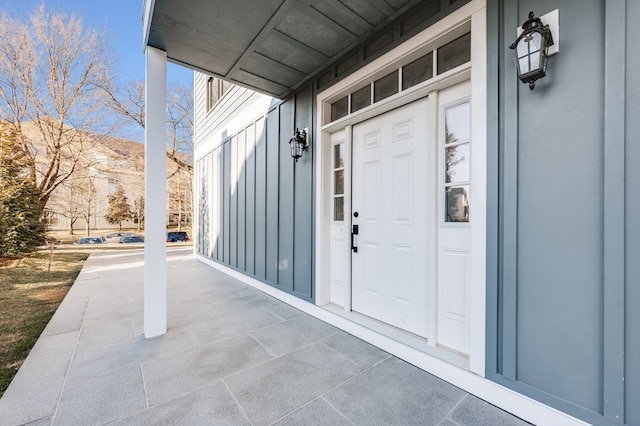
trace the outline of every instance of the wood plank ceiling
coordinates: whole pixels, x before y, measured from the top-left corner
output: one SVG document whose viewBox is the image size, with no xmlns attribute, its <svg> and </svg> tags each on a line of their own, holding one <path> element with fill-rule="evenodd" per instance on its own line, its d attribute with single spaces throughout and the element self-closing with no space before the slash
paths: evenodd
<svg viewBox="0 0 640 426">
<path fill-rule="evenodd" d="M 148 0 L 151 12 L 144 16 L 145 40 L 148 45 L 166 51 L 168 60 L 227 80 L 279 98 L 284 98 L 318 74 L 321 70 L 361 44 L 369 40 L 381 29 L 392 22 L 421 0 Z"/>
</svg>

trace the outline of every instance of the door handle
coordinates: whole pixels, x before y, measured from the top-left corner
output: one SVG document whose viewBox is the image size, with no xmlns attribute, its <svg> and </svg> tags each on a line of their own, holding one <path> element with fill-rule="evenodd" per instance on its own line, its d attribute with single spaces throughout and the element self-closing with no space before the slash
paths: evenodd
<svg viewBox="0 0 640 426">
<path fill-rule="evenodd" d="M 359 231 L 359 226 L 357 225 L 352 225 L 351 240 L 351 248 L 354 253 L 356 253 L 358 252 L 358 248 L 359 247 L 355 246 L 355 235 L 358 235 Z"/>
</svg>

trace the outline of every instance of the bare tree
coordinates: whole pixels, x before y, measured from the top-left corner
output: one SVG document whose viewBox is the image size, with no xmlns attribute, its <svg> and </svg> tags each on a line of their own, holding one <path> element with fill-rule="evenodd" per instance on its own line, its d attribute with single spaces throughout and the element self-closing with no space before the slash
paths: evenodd
<svg viewBox="0 0 640 426">
<path fill-rule="evenodd" d="M 111 130 L 111 123 L 104 119 L 104 109 L 98 100 L 104 97 L 111 83 L 109 57 L 104 34 L 83 27 L 81 21 L 73 16 L 47 13 L 43 5 L 26 21 L 11 18 L 4 13 L 0 19 L 0 118 L 11 124 L 19 137 L 20 149 L 28 156 L 30 173 L 38 184 L 39 196 L 36 208 L 42 213 L 54 191 L 75 173 L 81 164 L 88 168 L 92 165 L 80 161 L 96 141 L 96 134 L 108 134 Z"/>
<path fill-rule="evenodd" d="M 133 221 L 137 226 L 137 231 L 140 232 L 144 227 L 144 209 L 145 201 L 144 194 L 145 196 L 144 180 L 136 180 L 129 183 L 127 188 L 129 193 L 134 201 L 132 209 L 132 217 Z"/>
<path fill-rule="evenodd" d="M 174 174 L 169 183 L 168 206 L 170 222 L 177 225 L 178 230 L 182 230 L 182 226 L 191 222 L 192 200 L 192 182 L 191 175 L 184 171 Z"/>
<path fill-rule="evenodd" d="M 193 137 L 193 97 L 192 88 L 184 86 L 176 82 L 169 86 L 167 92 L 167 157 L 179 166 L 170 170 L 169 177 L 178 170 L 185 170 L 192 171 Z M 116 91 L 109 89 L 105 90 L 107 96 L 102 102 L 106 106 L 130 122 L 144 129 L 145 125 L 144 101 L 145 97 L 143 81 L 133 81 Z"/>
<path fill-rule="evenodd" d="M 145 201 L 144 196 L 139 196 L 134 200 L 134 204 L 132 210 L 132 218 L 133 222 L 137 224 L 137 231 L 140 232 L 144 227 L 144 213 Z"/>
<path fill-rule="evenodd" d="M 90 227 L 92 214 L 95 210 L 97 199 L 97 192 L 95 186 L 95 176 L 87 176 L 80 187 L 79 200 L 81 214 L 85 222 L 85 235 L 90 235 Z"/>
<path fill-rule="evenodd" d="M 132 81 L 127 84 L 116 89 L 112 89 L 108 87 L 105 88 L 106 97 L 100 101 L 106 107 L 117 113 L 123 121 L 123 125 L 131 124 L 140 129 L 144 129 L 145 125 L 145 96 L 144 89 L 145 85 L 144 81 Z"/>
<path fill-rule="evenodd" d="M 67 221 L 69 235 L 73 235 L 75 224 L 81 215 L 80 206 L 77 199 L 77 192 L 75 188 L 78 183 L 76 179 L 68 179 L 62 183 L 49 199 L 48 206 L 48 210 L 55 212 L 64 217 Z"/>
<path fill-rule="evenodd" d="M 192 199 L 193 153 L 193 98 L 192 89 L 178 83 L 175 83 L 168 87 L 167 94 L 167 147 L 166 156 L 170 160 L 167 172 L 169 198 L 168 213 L 170 221 L 177 220 L 179 230 L 190 216 Z M 131 123 L 135 123 L 143 129 L 145 124 L 144 107 L 144 83 L 134 81 L 116 92 L 111 90 L 104 104 Z"/>
<path fill-rule="evenodd" d="M 103 171 L 98 170 L 97 165 L 87 166 L 82 163 L 71 177 L 64 181 L 52 195 L 49 201 L 48 209 L 56 212 L 66 218 L 68 222 L 68 234 L 73 236 L 75 223 L 81 218 L 85 221 L 85 235 L 89 235 L 91 220 L 97 212 L 98 192 L 95 184 L 97 179 L 103 175 Z"/>
<path fill-rule="evenodd" d="M 175 162 L 177 166 L 177 170 L 192 172 L 193 167 L 192 163 L 193 153 L 193 95 L 191 89 L 175 83 L 168 88 L 167 113 L 167 127 L 168 149 L 167 154 L 169 158 Z"/>
</svg>

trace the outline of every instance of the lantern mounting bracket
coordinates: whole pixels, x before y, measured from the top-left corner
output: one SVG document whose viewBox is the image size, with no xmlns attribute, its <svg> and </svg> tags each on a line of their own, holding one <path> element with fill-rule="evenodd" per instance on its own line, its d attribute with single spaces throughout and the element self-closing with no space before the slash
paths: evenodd
<svg viewBox="0 0 640 426">
<path fill-rule="evenodd" d="M 540 17 L 535 17 L 533 11 L 529 11 L 528 19 L 521 27 L 523 31 L 517 38 L 510 46 L 510 49 L 515 49 L 519 41 L 524 37 L 528 35 L 526 30 L 537 27 L 540 27 L 547 42 L 547 47 L 554 45 L 554 41 L 552 35 L 549 25 L 543 25 L 542 21 Z"/>
</svg>

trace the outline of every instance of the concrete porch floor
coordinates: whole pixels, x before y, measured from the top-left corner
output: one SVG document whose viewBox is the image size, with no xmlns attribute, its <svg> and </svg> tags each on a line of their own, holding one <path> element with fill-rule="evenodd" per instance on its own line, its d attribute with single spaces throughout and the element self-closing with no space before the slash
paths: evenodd
<svg viewBox="0 0 640 426">
<path fill-rule="evenodd" d="M 240 425 L 523 425 L 527 423 L 381 350 L 294 308 L 194 259 L 191 248 L 168 249 L 168 333 L 153 339 L 143 338 L 143 255 L 141 251 L 95 253 L 91 255 L 70 291 L 0 401 L 0 425 L 71 425 L 129 424 Z"/>
</svg>

